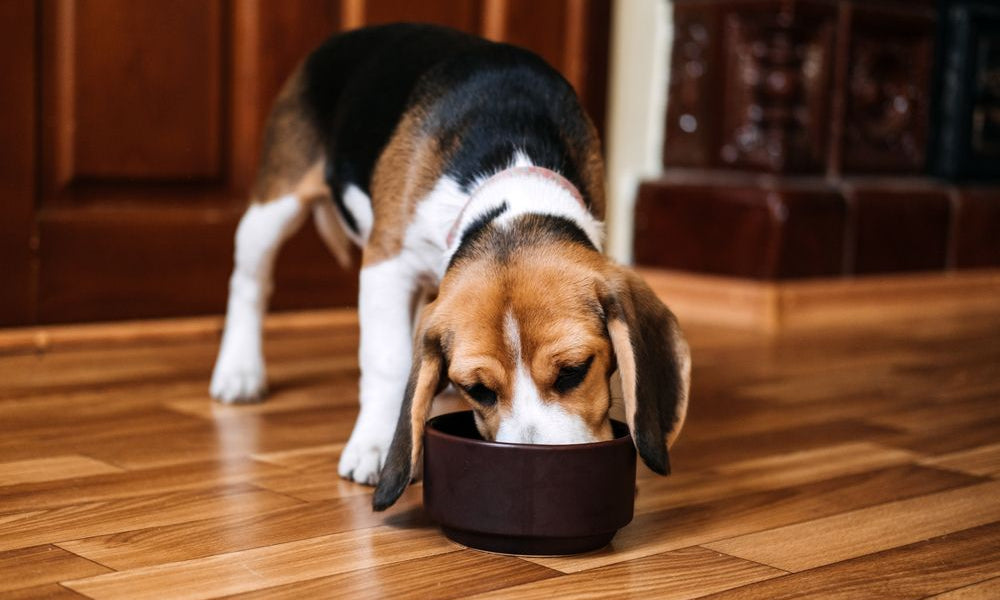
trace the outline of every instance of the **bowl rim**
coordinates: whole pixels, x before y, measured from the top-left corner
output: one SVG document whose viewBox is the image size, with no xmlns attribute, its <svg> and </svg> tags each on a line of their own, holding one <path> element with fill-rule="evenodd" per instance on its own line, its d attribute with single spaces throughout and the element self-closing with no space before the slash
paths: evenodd
<svg viewBox="0 0 1000 600">
<path fill-rule="evenodd" d="M 515 449 L 531 451 L 572 450 L 597 449 L 608 446 L 625 445 L 623 444 L 633 445 L 632 436 L 627 424 L 615 419 L 610 419 L 611 423 L 619 423 L 626 431 L 625 435 L 608 440 L 570 444 L 535 444 L 502 442 L 474 439 L 447 433 L 433 427 L 433 422 L 441 418 L 464 413 L 475 413 L 471 410 L 461 410 L 436 415 L 425 423 L 425 435 L 432 435 L 466 444 L 501 449 Z"/>
</svg>

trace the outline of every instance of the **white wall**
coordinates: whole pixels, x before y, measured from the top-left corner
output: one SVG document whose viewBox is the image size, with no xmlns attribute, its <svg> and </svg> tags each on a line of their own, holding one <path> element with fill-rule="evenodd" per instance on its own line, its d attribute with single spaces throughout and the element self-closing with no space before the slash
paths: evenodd
<svg viewBox="0 0 1000 600">
<path fill-rule="evenodd" d="M 672 44 L 672 7 L 668 0 L 616 0 L 613 9 L 613 29 L 611 39 L 609 109 L 606 148 L 608 175 L 608 253 L 621 262 L 631 262 L 635 195 L 639 179 L 656 175 L 660 170 L 669 64 L 669 50 Z"/>
</svg>

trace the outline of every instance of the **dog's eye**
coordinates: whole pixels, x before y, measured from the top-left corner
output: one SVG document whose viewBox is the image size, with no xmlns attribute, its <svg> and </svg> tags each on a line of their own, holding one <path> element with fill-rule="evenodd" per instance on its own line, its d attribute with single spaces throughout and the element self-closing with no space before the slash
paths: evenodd
<svg viewBox="0 0 1000 600">
<path fill-rule="evenodd" d="M 593 355 L 582 364 L 571 366 L 565 366 L 560 369 L 554 384 L 555 390 L 560 393 L 566 393 L 580 385 L 585 378 L 593 361 Z"/>
<path fill-rule="evenodd" d="M 480 383 L 478 383 L 471 386 L 464 387 L 465 392 L 475 401 L 485 406 L 491 406 L 497 403 L 497 396 L 496 392 Z"/>
</svg>

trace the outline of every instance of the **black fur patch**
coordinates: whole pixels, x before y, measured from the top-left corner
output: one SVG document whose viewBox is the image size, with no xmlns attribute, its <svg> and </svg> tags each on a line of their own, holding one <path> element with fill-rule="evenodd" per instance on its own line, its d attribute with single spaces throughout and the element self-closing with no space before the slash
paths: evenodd
<svg viewBox="0 0 1000 600">
<path fill-rule="evenodd" d="M 639 311 L 636 320 L 630 327 L 630 331 L 638 331 L 631 336 L 637 371 L 641 369 L 637 376 L 637 406 L 634 421 L 636 425 L 636 443 L 644 462 L 655 472 L 665 476 L 671 472 L 669 453 L 665 445 L 666 433 L 672 430 L 680 384 L 677 359 L 667 338 L 669 332 L 664 329 L 665 323 L 646 311 Z"/>
<path fill-rule="evenodd" d="M 480 237 L 486 228 L 491 223 L 508 209 L 508 203 L 505 201 L 498 206 L 485 213 L 472 222 L 466 230 L 462 232 L 462 236 L 455 253 L 449 263 L 449 268 L 456 260 L 461 258 L 472 242 Z"/>
<path fill-rule="evenodd" d="M 411 369 L 411 373 L 407 386 L 393 438 L 372 499 L 373 510 L 382 511 L 392 505 L 402 494 L 411 481 L 412 474 L 411 455 L 413 447 L 410 420 L 412 412 L 412 402 L 420 366 L 419 362 L 415 362 Z"/>
<path fill-rule="evenodd" d="M 529 214 L 519 217 L 511 223 L 509 227 L 500 228 L 493 225 L 492 221 L 504 211 L 502 210 L 483 223 L 475 222 L 467 229 L 449 263 L 447 269 L 468 259 L 488 257 L 501 263 L 507 263 L 518 248 L 527 247 L 544 243 L 565 242 L 579 244 L 597 252 L 596 248 L 584 231 L 572 221 L 566 218 L 539 214 Z M 499 207 L 506 210 L 506 202 Z M 493 211 L 482 216 L 487 218 Z"/>
<path fill-rule="evenodd" d="M 356 234 L 360 234 L 360 230 L 357 224 L 354 214 L 348 210 L 343 198 L 343 189 L 333 193 L 334 188 L 331 184 L 331 195 L 334 203 L 344 220 L 348 228 Z M 334 173 L 333 163 L 328 161 L 325 166 L 324 177 L 328 183 L 336 180 Z"/>
<path fill-rule="evenodd" d="M 571 242 L 582 245 L 597 251 L 597 249 L 587 235 L 576 223 L 571 220 L 566 218 L 547 215 L 533 215 L 527 218 L 536 222 L 538 228 L 545 230 L 551 236 L 557 239 Z"/>
<path fill-rule="evenodd" d="M 346 185 L 353 184 L 370 195 L 370 180 L 377 160 L 411 101 L 411 97 L 419 80 L 438 63 L 488 42 L 466 34 L 445 28 L 419 24 L 396 24 L 360 29 L 331 37 L 308 57 L 305 68 L 305 97 L 322 137 L 332 169 L 328 174 L 328 185 L 338 195 Z"/>
<path fill-rule="evenodd" d="M 516 47 L 500 44 L 493 44 L 463 54 L 441 65 L 433 74 L 433 79 L 444 92 L 433 100 L 435 108 L 430 123 L 446 148 L 453 150 L 445 171 L 467 192 L 474 181 L 486 174 L 498 172 L 512 164 L 516 151 L 524 152 L 534 164 L 559 172 L 580 189 L 585 189 L 574 156 L 587 145 L 588 133 L 584 116 L 573 89 L 563 77 L 536 55 Z"/>
</svg>

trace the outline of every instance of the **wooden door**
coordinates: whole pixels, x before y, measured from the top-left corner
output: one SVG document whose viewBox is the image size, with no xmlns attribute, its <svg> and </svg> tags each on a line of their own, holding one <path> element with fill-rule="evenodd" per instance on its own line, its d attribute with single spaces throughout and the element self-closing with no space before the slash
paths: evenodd
<svg viewBox="0 0 1000 600">
<path fill-rule="evenodd" d="M 0 109 L 0 133 L 16 142 L 2 145 L 0 187 L 3 193 L 0 252 L 5 284 L 0 292 L 0 324 L 21 324 L 116 319 L 222 312 L 232 260 L 232 239 L 254 172 L 262 124 L 283 79 L 311 48 L 334 32 L 370 24 L 403 20 L 435 22 L 533 48 L 563 71 L 580 92 L 596 121 L 603 128 L 609 0 L 428 0 L 401 2 L 390 0 L 172 0 L 168 3 L 140 0 L 11 0 L 0 4 L 0 47 L 3 64 L 0 86 L 13 92 Z M 274 309 L 354 304 L 357 290 L 356 272 L 339 270 L 310 225 L 285 246 L 278 263 Z"/>
</svg>

